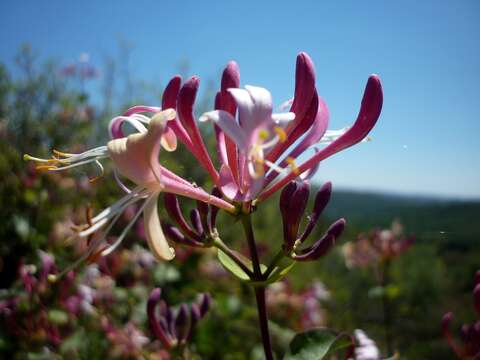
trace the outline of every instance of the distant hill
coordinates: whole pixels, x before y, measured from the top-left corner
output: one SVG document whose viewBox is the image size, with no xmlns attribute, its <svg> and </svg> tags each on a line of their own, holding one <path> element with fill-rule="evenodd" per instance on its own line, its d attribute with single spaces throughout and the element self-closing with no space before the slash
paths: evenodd
<svg viewBox="0 0 480 360">
<path fill-rule="evenodd" d="M 404 225 L 407 232 L 416 234 L 419 240 L 439 240 L 446 245 L 465 249 L 480 245 L 480 201 L 470 201 L 448 200 L 423 197 L 419 197 L 337 190 L 333 192 L 331 201 L 326 210 L 326 215 L 332 218 L 345 217 L 350 225 L 358 229 L 365 230 L 376 226 L 388 227 L 394 219 L 398 218 Z"/>
</svg>

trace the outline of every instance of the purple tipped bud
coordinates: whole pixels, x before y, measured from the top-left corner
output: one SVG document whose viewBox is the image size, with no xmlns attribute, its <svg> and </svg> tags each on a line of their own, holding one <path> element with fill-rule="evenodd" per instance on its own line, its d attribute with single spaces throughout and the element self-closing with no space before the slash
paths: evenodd
<svg viewBox="0 0 480 360">
<path fill-rule="evenodd" d="M 201 313 L 199 305 L 195 303 L 194 302 L 191 306 L 190 313 L 190 330 L 187 339 L 191 339 L 193 332 L 194 329 L 196 325 L 201 318 Z"/>
<path fill-rule="evenodd" d="M 298 261 L 309 261 L 316 260 L 326 255 L 335 244 L 336 239 L 340 236 L 344 229 L 346 223 L 343 218 L 338 220 L 330 226 L 325 235 L 310 247 L 302 251 L 300 255 L 297 255 L 293 258 Z"/>
<path fill-rule="evenodd" d="M 196 240 L 201 240 L 198 236 L 192 229 L 188 224 L 185 219 L 180 208 L 180 205 L 176 195 L 169 193 L 164 193 L 164 201 L 166 210 L 171 219 L 177 223 L 184 234 L 189 237 Z"/>
<path fill-rule="evenodd" d="M 208 222 L 209 207 L 207 203 L 201 201 L 197 201 L 197 208 L 199 212 L 201 220 L 201 222 L 205 231 L 211 232 L 212 229 L 210 229 Z"/>
<path fill-rule="evenodd" d="M 324 256 L 328 253 L 335 243 L 335 237 L 329 234 L 326 234 L 312 246 L 302 251 L 302 253 L 293 257 L 297 261 L 311 261 L 316 260 Z"/>
<path fill-rule="evenodd" d="M 162 229 L 166 237 L 170 240 L 176 243 L 188 246 L 197 247 L 203 247 L 203 243 L 202 242 L 185 237 L 183 233 L 177 228 L 171 225 L 172 224 L 164 223 L 162 221 Z"/>
<path fill-rule="evenodd" d="M 193 227 L 199 236 L 202 236 L 204 232 L 204 230 L 201 219 L 199 210 L 197 209 L 192 209 L 190 213 L 190 219 Z"/>
<path fill-rule="evenodd" d="M 332 224 L 327 231 L 327 233 L 335 237 L 336 238 L 340 237 L 340 236 L 343 232 L 346 225 L 346 223 L 345 219 L 341 218 Z"/>
<path fill-rule="evenodd" d="M 188 307 L 186 304 L 182 304 L 180 307 L 175 320 L 175 326 L 176 338 L 177 338 L 179 342 L 185 341 L 186 340 L 190 330 L 189 312 Z"/>
<path fill-rule="evenodd" d="M 204 317 L 206 313 L 207 313 L 211 306 L 211 296 L 207 293 L 203 293 L 205 294 L 201 294 L 200 303 L 199 301 L 200 316 L 203 317 Z"/>
<path fill-rule="evenodd" d="M 155 312 L 157 304 L 161 301 L 161 288 L 155 288 L 150 294 L 147 303 L 147 314 L 150 327 L 153 333 L 162 343 L 167 349 L 171 347 L 172 343 L 167 333 L 167 329 L 163 326 L 161 326 L 161 320 L 165 320 L 162 318 L 158 319 L 156 312 Z"/>
<path fill-rule="evenodd" d="M 331 182 L 326 182 L 320 189 L 317 193 L 315 199 L 313 211 L 311 215 L 308 223 L 304 231 L 299 240 L 303 243 L 311 233 L 316 225 L 321 214 L 330 200 L 332 190 L 332 186 Z"/>
<path fill-rule="evenodd" d="M 284 239 L 284 250 L 288 252 L 292 250 L 298 233 L 298 229 L 307 204 L 310 190 L 310 186 L 308 182 L 295 182 L 293 185 L 289 184 L 282 192 L 280 200 L 280 207 L 283 219 Z"/>
<path fill-rule="evenodd" d="M 475 287 L 473 292 L 474 300 L 474 305 L 476 309 L 478 314 L 480 314 L 480 283 L 478 283 Z"/>
<path fill-rule="evenodd" d="M 215 227 L 216 223 L 216 219 L 219 209 L 218 207 L 211 205 L 210 206 L 210 215 L 209 224 L 210 230 L 213 230 Z M 217 187 L 213 187 L 211 194 L 216 197 L 221 198 L 222 198 L 222 193 Z"/>
<path fill-rule="evenodd" d="M 176 108 L 177 97 L 181 86 L 181 77 L 177 75 L 172 78 L 167 85 L 164 91 L 162 98 L 162 109 L 172 108 Z"/>
</svg>

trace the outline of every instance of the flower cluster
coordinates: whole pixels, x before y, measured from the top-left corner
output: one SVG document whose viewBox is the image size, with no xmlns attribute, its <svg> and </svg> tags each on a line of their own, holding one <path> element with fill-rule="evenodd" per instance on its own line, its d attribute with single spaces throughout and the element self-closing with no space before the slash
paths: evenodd
<svg viewBox="0 0 480 360">
<path fill-rule="evenodd" d="M 449 312 L 444 315 L 442 322 L 442 332 L 448 343 L 459 359 L 463 360 L 476 359 L 480 358 L 480 270 L 476 272 L 474 280 L 474 287 L 473 291 L 474 305 L 476 311 L 479 316 L 478 320 L 472 324 L 464 324 L 460 330 L 462 344 L 456 343 L 450 330 L 450 324 L 453 318 L 453 314 Z"/>
<path fill-rule="evenodd" d="M 290 183 L 283 189 L 280 199 L 280 208 L 282 216 L 284 233 L 284 241 L 283 250 L 288 256 L 297 261 L 308 261 L 315 260 L 326 254 L 332 247 L 337 239 L 343 231 L 345 226 L 345 219 L 339 219 L 330 226 L 323 236 L 312 245 L 304 249 L 300 250 L 298 248 L 310 235 L 317 223 L 322 212 L 328 203 L 331 195 L 331 183 L 326 183 L 318 192 L 315 198 L 313 210 L 311 214 L 308 218 L 308 222 L 303 232 L 299 236 L 298 232 L 300 223 L 304 215 L 310 192 L 310 184 L 306 181 L 295 181 Z"/>
<path fill-rule="evenodd" d="M 184 346 L 189 339 L 191 339 L 194 329 L 197 324 L 206 314 L 210 308 L 211 304 L 211 298 L 209 294 L 201 294 L 198 302 L 191 304 L 190 308 L 187 304 L 181 304 L 176 312 L 161 298 L 161 289 L 156 287 L 151 293 L 148 300 L 147 307 L 148 322 L 152 331 L 155 336 L 163 345 L 167 350 L 179 346 Z"/>
<path fill-rule="evenodd" d="M 39 169 L 55 172 L 95 163 L 103 174 L 102 160 L 109 159 L 114 163 L 115 176 L 126 195 L 117 202 L 90 219 L 78 232 L 79 238 L 88 238 L 102 230 L 102 234 L 94 237 L 85 253 L 76 264 L 93 256 L 105 256 L 117 248 L 140 215 L 144 214 L 145 235 L 152 252 L 157 259 L 170 260 L 176 255 L 165 236 L 158 215 L 157 200 L 160 193 L 168 193 L 188 197 L 231 213 L 249 212 L 254 204 L 266 199 L 292 181 L 312 176 L 322 160 L 365 139 L 379 117 L 383 99 L 381 83 L 375 74 L 368 79 L 357 120 L 349 127 L 334 131 L 328 130 L 329 112 L 316 87 L 313 63 L 307 54 L 301 52 L 297 58 L 294 95 L 288 112 L 272 113 L 273 103 L 270 92 L 264 88 L 255 86 L 240 87 L 240 75 L 238 65 L 231 61 L 223 72 L 220 89 L 215 97 L 215 109 L 202 115 L 198 121 L 213 123 L 217 140 L 216 145 L 220 164 L 217 169 L 209 155 L 194 115 L 194 105 L 199 85 L 199 77 L 193 76 L 183 83 L 180 76 L 173 77 L 164 90 L 161 107 L 136 105 L 110 121 L 111 140 L 105 145 L 80 153 L 67 153 L 55 150 L 51 159 L 43 159 L 25 155 L 25 159 L 36 161 Z M 176 151 L 179 140 L 210 176 L 218 191 L 210 193 L 172 172 L 162 165 L 158 158 L 162 151 Z M 106 243 L 106 237 L 122 213 L 132 204 L 140 204 L 138 211 L 113 244 Z M 325 240 L 303 253 L 295 256 L 298 260 L 314 258 L 330 243 L 335 234 L 330 232 Z M 195 226 L 202 225 L 203 231 L 212 230 L 205 221 L 204 206 L 200 205 L 192 220 Z M 198 226 L 192 233 L 188 227 L 179 226 L 197 246 L 201 235 Z M 178 231 L 167 226 L 168 238 L 180 240 Z M 135 131 L 127 137 L 122 128 L 125 123 L 131 125 Z M 301 163 L 297 163 L 296 159 L 311 149 L 315 151 Z M 132 183 L 133 187 L 126 186 L 122 177 Z"/>
<path fill-rule="evenodd" d="M 390 229 L 376 229 L 367 234 L 362 233 L 358 237 L 356 241 L 346 243 L 342 249 L 346 263 L 349 268 L 356 267 L 365 267 L 377 264 L 383 261 L 391 260 L 399 256 L 410 248 L 415 243 L 415 236 L 404 236 L 403 226 L 398 221 L 394 221 Z"/>
</svg>

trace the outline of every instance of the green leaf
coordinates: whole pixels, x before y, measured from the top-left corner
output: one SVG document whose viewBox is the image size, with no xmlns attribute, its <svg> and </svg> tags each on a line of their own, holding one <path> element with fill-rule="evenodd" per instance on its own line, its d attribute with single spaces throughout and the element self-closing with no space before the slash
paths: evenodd
<svg viewBox="0 0 480 360">
<path fill-rule="evenodd" d="M 265 283 L 268 284 L 276 282 L 280 280 L 287 275 L 290 271 L 296 264 L 296 262 L 292 260 L 291 259 L 288 263 L 280 266 L 275 267 L 271 274 L 269 276 Z"/>
<path fill-rule="evenodd" d="M 246 282 L 253 283 L 247 273 L 245 273 L 243 269 L 232 259 L 225 253 L 222 250 L 218 249 L 217 256 L 223 267 L 232 274 L 241 280 Z M 246 265 L 249 270 L 253 271 L 253 267 L 252 263 L 249 259 L 242 255 L 236 252 L 236 256 Z M 260 264 L 261 271 L 264 272 L 266 269 L 266 265 Z"/>
<path fill-rule="evenodd" d="M 284 360 L 318 360 L 325 359 L 330 355 L 353 344 L 351 340 L 346 334 L 339 334 L 329 329 L 323 328 L 317 328 L 296 335 L 291 342 L 287 353 Z"/>
</svg>

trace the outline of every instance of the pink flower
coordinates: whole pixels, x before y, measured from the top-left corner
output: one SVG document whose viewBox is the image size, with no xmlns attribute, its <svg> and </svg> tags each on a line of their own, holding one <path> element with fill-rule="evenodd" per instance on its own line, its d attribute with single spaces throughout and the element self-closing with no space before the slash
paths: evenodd
<svg viewBox="0 0 480 360">
<path fill-rule="evenodd" d="M 205 113 L 199 120 L 214 122 L 217 140 L 217 150 L 222 163 L 220 169 L 220 187 L 225 196 L 231 200 L 244 202 L 256 199 L 264 200 L 289 182 L 300 176 L 307 177 L 314 173 L 320 161 L 365 139 L 379 117 L 383 100 L 381 84 L 379 79 L 375 74 L 369 78 L 358 117 L 352 127 L 333 131 L 327 130 L 329 114 L 326 104 L 318 95 L 315 85 L 315 73 L 312 61 L 306 53 L 300 53 L 297 58 L 295 95 L 289 112 L 276 114 L 272 112 L 272 98 L 270 92 L 264 88 L 246 85 L 244 89 L 238 89 L 240 77 L 238 67 L 234 62 L 229 63 L 223 73 L 221 90 L 217 94 L 215 106 L 216 110 Z M 299 166 L 294 162 L 298 156 L 319 144 L 328 144 L 325 148 L 318 151 Z M 285 175 L 281 180 L 276 179 L 281 174 Z M 234 118 L 238 108 L 238 119 Z"/>
</svg>

